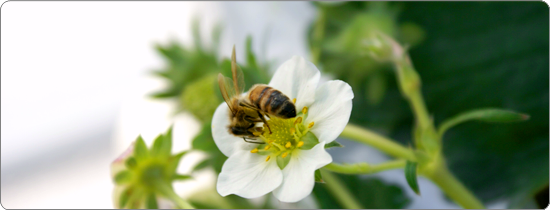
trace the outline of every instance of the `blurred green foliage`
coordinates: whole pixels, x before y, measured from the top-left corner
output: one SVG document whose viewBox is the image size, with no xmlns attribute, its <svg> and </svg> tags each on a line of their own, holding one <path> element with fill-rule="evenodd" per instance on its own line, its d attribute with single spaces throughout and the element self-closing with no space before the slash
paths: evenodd
<svg viewBox="0 0 550 210">
<path fill-rule="evenodd" d="M 326 3 L 314 2 L 320 14 L 311 25 L 308 41 L 317 66 L 352 85 L 355 95 L 350 122 L 374 129 L 408 145 L 413 136 L 414 118 L 408 104 L 402 97 L 392 67 L 369 56 L 369 43 L 363 42 L 378 32 L 388 34 L 410 48 L 409 53 L 416 70 L 422 79 L 422 91 L 428 109 L 437 125 L 461 113 L 481 108 L 494 107 L 530 114 L 530 120 L 515 124 L 495 125 L 482 122 L 468 122 L 450 129 L 443 140 L 443 151 L 451 171 L 485 203 L 504 198 L 510 199 L 510 208 L 533 207 L 535 194 L 548 191 L 549 165 L 548 117 L 549 97 L 548 9 L 546 4 L 539 2 L 357 2 Z M 194 48 L 186 47 L 175 41 L 166 46 L 156 46 L 167 62 L 167 67 L 154 73 L 169 82 L 168 88 L 152 95 L 158 98 L 176 98 L 181 111 L 188 111 L 203 123 L 203 128 L 193 141 L 193 149 L 207 152 L 208 158 L 196 166 L 195 171 L 211 166 L 218 173 L 227 158 L 217 148 L 212 138 L 209 124 L 215 108 L 222 102 L 215 77 L 220 71 L 226 76 L 231 76 L 229 59 L 219 59 L 217 55 L 221 27 L 214 28 L 212 46 L 205 49 L 199 34 L 199 25 L 197 21 L 193 24 Z M 348 185 L 365 208 L 405 208 L 408 200 L 399 187 L 388 185 L 377 179 L 365 179 L 359 176 L 337 175 Z M 252 51 L 252 37 L 247 37 L 245 62 L 239 64 L 245 75 L 246 89 L 257 83 L 267 83 L 270 77 L 268 61 L 261 65 Z M 342 208 L 321 183 L 317 183 L 313 193 L 322 208 Z M 216 208 L 207 202 L 196 201 L 195 205 Z"/>
<path fill-rule="evenodd" d="M 410 201 L 408 197 L 405 196 L 402 189 L 395 185 L 387 184 L 377 178 L 367 178 L 362 176 L 338 174 L 334 174 L 339 178 L 356 198 L 363 208 L 368 209 L 394 209 L 405 208 Z M 313 195 L 316 199 L 320 208 L 327 209 L 340 209 L 345 208 L 334 197 L 329 191 L 325 184 L 316 182 L 314 188 Z"/>
<path fill-rule="evenodd" d="M 190 179 L 189 175 L 178 174 L 176 170 L 182 157 L 187 153 L 186 151 L 175 154 L 171 154 L 172 146 L 172 127 L 170 127 L 166 133 L 157 136 L 152 145 L 149 149 L 140 135 L 128 150 L 111 165 L 112 178 L 115 183 L 115 191 L 114 195 L 115 207 L 120 208 L 146 208 L 153 209 L 158 208 L 157 197 L 163 196 L 167 198 L 169 197 L 167 190 L 172 192 L 172 182 Z"/>
<path fill-rule="evenodd" d="M 318 19 L 325 18 L 324 37 L 320 42 L 314 31 L 317 24 L 313 22 L 309 38 L 312 49 L 321 48 L 319 63 L 323 70 L 332 73 L 338 78 L 351 83 L 355 94 L 351 122 L 380 131 L 405 144 L 410 144 L 414 118 L 407 103 L 402 97 L 397 86 L 395 76 L 387 65 L 375 64 L 363 55 L 360 48 L 346 43 L 361 43 L 361 38 L 366 36 L 364 30 L 382 30 L 405 44 L 415 45 L 410 51 L 411 60 L 422 79 L 422 90 L 428 109 L 437 125 L 445 120 L 465 111 L 488 107 L 495 107 L 530 114 L 530 121 L 514 124 L 491 124 L 480 122 L 469 122 L 450 130 L 443 140 L 443 150 L 450 168 L 463 183 L 485 202 L 506 198 L 512 198 L 511 207 L 523 207 L 521 203 L 532 203 L 535 193 L 548 186 L 549 174 L 549 132 L 548 115 L 549 99 L 548 6 L 540 2 L 347 2 L 339 4 L 316 4 L 321 12 Z M 353 28 L 361 26 L 365 29 Z"/>
</svg>

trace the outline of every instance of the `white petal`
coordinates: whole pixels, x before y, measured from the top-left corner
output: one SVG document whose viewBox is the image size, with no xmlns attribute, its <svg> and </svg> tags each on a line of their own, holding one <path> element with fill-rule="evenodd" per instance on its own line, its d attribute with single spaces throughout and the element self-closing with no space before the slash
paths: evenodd
<svg viewBox="0 0 550 210">
<path fill-rule="evenodd" d="M 273 195 L 283 202 L 296 202 L 301 200 L 311 193 L 315 182 L 314 178 L 315 170 L 316 170 L 332 162 L 332 157 L 325 150 L 323 141 L 310 150 L 297 150 L 292 153 L 291 159 L 287 166 L 283 170 L 283 184 L 273 191 Z"/>
<path fill-rule="evenodd" d="M 314 100 L 315 90 L 318 84 L 320 77 L 320 73 L 313 63 L 310 62 L 299 56 L 295 56 L 284 63 L 278 68 L 269 84 L 272 87 L 279 90 L 290 98 L 291 100 L 296 98 L 296 107 L 298 113 L 304 106 L 308 106 L 312 104 Z"/>
<path fill-rule="evenodd" d="M 305 121 L 306 125 L 314 121 L 314 125 L 310 131 L 316 135 L 320 142 L 330 143 L 338 137 L 348 123 L 352 108 L 352 100 L 354 96 L 352 89 L 347 83 L 339 80 L 332 80 L 320 85 L 315 94 L 315 103 L 309 108 L 308 117 Z"/>
<path fill-rule="evenodd" d="M 217 146 L 223 154 L 229 157 L 234 152 L 237 150 L 249 150 L 258 145 L 254 145 L 250 143 L 246 143 L 243 139 L 235 136 L 229 133 L 228 128 L 230 122 L 229 119 L 229 109 L 226 103 L 224 102 L 217 108 L 213 116 L 211 125 L 212 135 L 215 142 Z"/>
<path fill-rule="evenodd" d="M 248 151 L 238 150 L 224 163 L 222 170 L 218 178 L 217 186 L 217 190 L 220 195 L 225 196 L 233 194 L 246 198 L 255 198 L 266 194 L 272 191 L 281 184 L 283 177 L 282 173 L 276 162 L 276 158 L 272 158 L 266 162 L 265 160 L 267 156 L 260 155 L 256 153 L 251 153 Z"/>
</svg>

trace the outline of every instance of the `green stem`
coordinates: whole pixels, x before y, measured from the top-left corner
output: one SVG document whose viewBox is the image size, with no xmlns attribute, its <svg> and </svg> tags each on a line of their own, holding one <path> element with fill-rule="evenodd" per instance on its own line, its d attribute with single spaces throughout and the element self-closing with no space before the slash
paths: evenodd
<svg viewBox="0 0 550 210">
<path fill-rule="evenodd" d="M 412 92 L 409 99 L 414 113 L 417 120 L 421 128 L 427 128 L 431 126 L 432 126 L 431 120 L 430 120 L 428 112 L 423 99 L 422 95 L 420 91 L 420 88 L 416 89 L 418 90 Z"/>
<path fill-rule="evenodd" d="M 425 175 L 438 185 L 442 191 L 454 201 L 462 207 L 468 209 L 483 209 L 485 208 L 481 202 L 447 169 L 447 167 L 442 164 L 430 175 Z"/>
<path fill-rule="evenodd" d="M 330 193 L 335 197 L 344 208 L 351 209 L 362 209 L 361 205 L 357 201 L 352 193 L 348 191 L 348 190 L 345 186 L 344 188 L 344 183 L 341 182 L 338 177 L 331 173 L 325 170 L 322 171 L 322 176 Z"/>
<path fill-rule="evenodd" d="M 163 182 L 161 181 L 160 181 L 156 183 L 157 188 L 163 195 L 167 197 L 176 204 L 178 208 L 183 209 L 194 209 L 194 207 L 178 195 L 174 192 L 172 188 Z"/>
<path fill-rule="evenodd" d="M 345 128 L 341 134 L 342 137 L 372 146 L 388 154 L 398 158 L 403 158 L 407 160 L 416 161 L 416 158 L 412 150 L 406 148 L 399 144 L 394 142 L 394 141 L 373 132 L 355 125 L 348 124 Z"/>
<path fill-rule="evenodd" d="M 406 164 L 406 160 L 393 160 L 395 161 L 390 161 L 379 164 L 373 165 L 366 163 L 347 164 L 343 164 L 331 163 L 325 166 L 324 169 L 334 172 L 345 174 L 370 174 L 393 169 L 403 168 Z"/>
</svg>

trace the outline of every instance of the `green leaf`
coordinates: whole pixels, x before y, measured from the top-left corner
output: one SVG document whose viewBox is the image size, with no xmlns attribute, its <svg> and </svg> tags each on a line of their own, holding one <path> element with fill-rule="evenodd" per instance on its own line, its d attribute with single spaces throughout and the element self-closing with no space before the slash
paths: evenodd
<svg viewBox="0 0 550 210">
<path fill-rule="evenodd" d="M 331 148 L 334 147 L 340 147 L 340 148 L 344 147 L 344 146 L 335 140 L 325 145 L 325 149 Z"/>
<path fill-rule="evenodd" d="M 325 182 L 322 177 L 320 170 L 321 169 L 317 169 L 315 172 L 315 182 L 324 183 L 325 183 Z"/>
<path fill-rule="evenodd" d="M 222 32 L 223 26 L 221 23 L 217 23 L 212 31 L 212 50 L 213 52 L 217 52 L 219 47 L 220 40 Z"/>
<path fill-rule="evenodd" d="M 172 132 L 173 126 L 170 126 L 170 127 L 164 135 L 159 135 L 155 140 L 151 149 L 151 154 L 152 156 L 163 157 L 167 157 L 171 155 L 172 143 Z"/>
<path fill-rule="evenodd" d="M 210 164 L 210 159 L 206 159 L 202 161 L 194 167 L 192 171 L 197 171 L 205 168 L 209 166 Z"/>
<path fill-rule="evenodd" d="M 440 125 L 439 130 L 439 134 L 442 135 L 450 128 L 464 122 L 472 120 L 476 120 L 490 122 L 514 122 L 523 121 L 529 119 L 529 115 L 518 113 L 511 111 L 499 109 L 489 108 L 481 109 L 465 112 L 445 121 Z"/>
<path fill-rule="evenodd" d="M 256 58 L 252 50 L 252 36 L 248 35 L 246 39 L 246 56 L 247 66 L 250 67 L 254 68 L 258 68 L 257 61 L 256 63 Z"/>
<path fill-rule="evenodd" d="M 319 143 L 319 142 L 317 138 L 312 132 L 308 132 L 302 137 L 301 141 L 305 142 L 304 143 L 304 144 L 300 149 L 304 150 L 308 150 L 312 148 Z"/>
<path fill-rule="evenodd" d="M 124 170 L 119 172 L 115 175 L 114 180 L 117 185 L 127 184 L 127 183 L 131 182 L 132 178 L 132 173 L 128 170 Z"/>
<path fill-rule="evenodd" d="M 183 151 L 183 152 L 178 153 L 171 157 L 170 158 L 168 163 L 167 170 L 170 172 L 175 172 L 177 168 L 182 157 L 186 154 L 187 154 L 187 151 Z"/>
<path fill-rule="evenodd" d="M 136 158 L 137 162 L 141 162 L 145 160 L 149 157 L 149 152 L 145 143 L 141 136 L 138 136 L 138 138 L 136 140 L 134 151 L 134 157 Z"/>
<path fill-rule="evenodd" d="M 202 49 L 202 44 L 200 32 L 200 21 L 198 17 L 194 17 L 192 21 L 192 27 L 191 29 L 195 46 L 195 48 L 199 51 L 203 50 Z"/>
<path fill-rule="evenodd" d="M 147 197 L 146 204 L 146 208 L 149 209 L 158 209 L 157 199 L 155 193 L 150 193 Z"/>
<path fill-rule="evenodd" d="M 173 178 L 175 180 L 181 181 L 185 180 L 192 179 L 192 176 L 189 175 L 175 174 Z"/>
<path fill-rule="evenodd" d="M 407 161 L 406 164 L 404 171 L 405 173 L 405 177 L 407 181 L 407 182 L 413 191 L 418 195 L 420 195 L 419 186 L 418 187 L 417 176 L 417 163 L 415 162 Z"/>
<path fill-rule="evenodd" d="M 345 186 L 356 198 L 363 208 L 368 209 L 396 209 L 405 208 L 410 201 L 410 200 L 406 195 L 401 188 L 396 185 L 392 185 L 384 182 L 378 178 L 367 178 L 356 175 L 350 175 L 334 174 L 343 182 Z M 316 199 L 320 209 L 342 209 L 344 208 L 339 202 L 331 193 L 325 184 L 323 183 L 316 182 L 312 194 Z"/>
</svg>

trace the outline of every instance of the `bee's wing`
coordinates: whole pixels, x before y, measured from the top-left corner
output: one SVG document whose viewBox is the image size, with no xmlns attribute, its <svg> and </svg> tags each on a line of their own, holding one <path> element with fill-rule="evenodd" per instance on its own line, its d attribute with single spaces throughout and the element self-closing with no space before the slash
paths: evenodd
<svg viewBox="0 0 550 210">
<path fill-rule="evenodd" d="M 233 84 L 231 79 L 222 75 L 220 72 L 218 75 L 218 82 L 220 90 L 225 101 L 228 106 L 233 113 L 235 113 L 234 110 L 235 110 L 232 106 L 231 102 L 231 98 L 235 96 L 236 94 L 234 87 L 232 86 Z"/>
<path fill-rule="evenodd" d="M 231 60 L 231 68 L 232 72 L 233 82 L 234 89 L 236 94 L 239 95 L 244 92 L 245 85 L 244 80 L 244 76 L 242 71 L 239 67 L 236 61 L 235 45 L 234 47 L 233 45 Z"/>
</svg>

